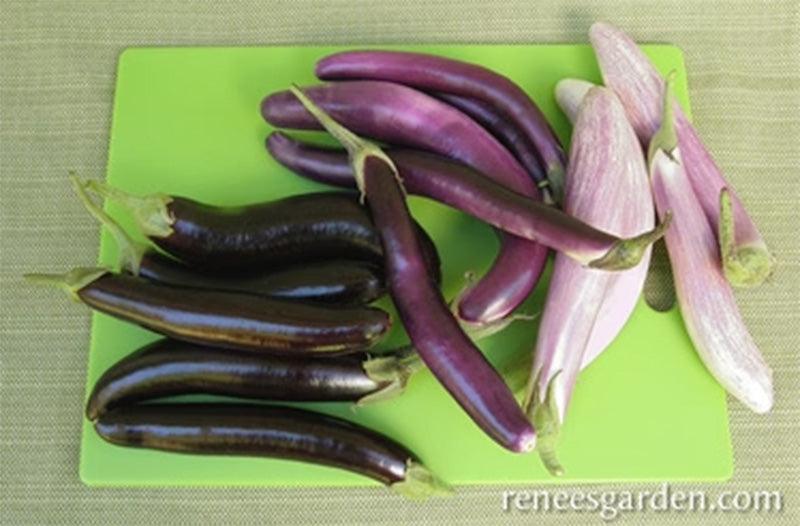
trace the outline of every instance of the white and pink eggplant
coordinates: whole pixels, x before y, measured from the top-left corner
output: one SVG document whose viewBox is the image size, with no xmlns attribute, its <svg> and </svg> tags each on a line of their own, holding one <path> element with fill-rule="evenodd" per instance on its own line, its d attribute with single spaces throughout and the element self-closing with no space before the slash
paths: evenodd
<svg viewBox="0 0 800 526">
<path fill-rule="evenodd" d="M 662 125 L 650 144 L 648 158 L 652 187 L 658 214 L 663 217 L 667 214 L 674 214 L 675 218 L 665 236 L 665 240 L 672 268 L 679 306 L 689 335 L 700 357 L 710 372 L 726 390 L 755 412 L 764 413 L 771 409 L 773 402 L 772 374 L 744 323 L 736 304 L 732 288 L 723 274 L 717 241 L 685 170 L 687 161 L 676 125 L 670 79 L 664 96 Z M 722 202 L 722 208 L 731 211 L 728 190 L 722 187 L 717 203 Z"/>
<path fill-rule="evenodd" d="M 586 367 L 607 348 L 620 332 L 634 311 L 642 292 L 647 275 L 650 256 L 649 250 L 639 265 L 628 270 L 617 272 L 610 277 L 610 283 L 584 354 L 582 365 L 582 369 Z M 574 78 L 565 78 L 558 82 L 555 89 L 555 97 L 559 106 L 574 126 L 580 105 L 588 92 L 597 85 L 585 80 Z M 638 225 L 646 229 L 654 223 L 654 214 L 645 170 L 645 177 L 631 180 L 631 184 L 636 184 L 640 186 L 631 189 L 632 195 L 640 196 L 636 203 L 640 212 Z"/>
<path fill-rule="evenodd" d="M 676 106 L 676 130 L 686 174 L 702 208 L 717 235 L 724 274 L 730 283 L 738 287 L 754 286 L 763 282 L 773 271 L 774 261 L 757 227 L 680 107 Z M 590 27 L 589 35 L 605 84 L 617 93 L 640 140 L 645 147 L 649 144 L 660 123 L 664 81 L 647 57 L 630 37 L 619 29 L 607 23 L 597 22 Z M 725 223 L 720 213 L 719 199 L 723 188 L 728 191 L 731 203 L 729 221 Z"/>
<path fill-rule="evenodd" d="M 649 258 L 649 249 L 642 261 L 632 270 L 613 273 L 584 267 L 561 254 L 557 254 L 543 314 L 524 403 L 525 410 L 539 433 L 538 451 L 545 465 L 552 474 L 560 474 L 562 469 L 555 455 L 555 448 L 577 376 L 587 358 L 596 357 L 619 332 L 633 309 L 641 292 Z M 565 181 L 564 208 L 567 213 L 606 231 L 621 235 L 626 235 L 651 228 L 655 222 L 652 200 L 643 153 L 635 134 L 627 120 L 624 109 L 612 91 L 602 87 L 592 87 L 581 102 L 574 127 L 567 174 Z"/>
</svg>

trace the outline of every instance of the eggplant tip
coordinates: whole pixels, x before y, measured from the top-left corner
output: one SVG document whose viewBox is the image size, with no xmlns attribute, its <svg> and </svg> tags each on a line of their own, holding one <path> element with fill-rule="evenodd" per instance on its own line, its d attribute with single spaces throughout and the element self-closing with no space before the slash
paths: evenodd
<svg viewBox="0 0 800 526">
<path fill-rule="evenodd" d="M 521 434 L 511 446 L 511 450 L 517 453 L 527 453 L 532 451 L 536 448 L 537 442 L 537 436 L 535 431 L 531 428 L 531 429 Z"/>
</svg>

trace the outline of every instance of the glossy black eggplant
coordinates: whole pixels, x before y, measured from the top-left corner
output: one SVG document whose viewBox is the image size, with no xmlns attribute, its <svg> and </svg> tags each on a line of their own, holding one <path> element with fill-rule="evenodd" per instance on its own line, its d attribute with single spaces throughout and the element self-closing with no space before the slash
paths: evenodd
<svg viewBox="0 0 800 526">
<path fill-rule="evenodd" d="M 79 179 L 73 176 L 72 180 L 76 193 L 89 212 L 110 230 L 118 245 L 122 268 L 134 274 L 172 285 L 240 291 L 266 296 L 344 304 L 367 304 L 384 294 L 382 280 L 382 247 L 366 208 L 362 207 L 347 193 L 316 193 L 245 207 L 241 211 L 203 205 L 194 201 L 155 194 L 141 198 L 132 196 L 97 181 Z M 181 231 L 195 231 L 183 221 L 175 220 L 173 234 L 165 238 L 149 232 L 150 239 L 174 257 L 170 257 L 134 242 L 113 218 L 87 196 L 87 189 L 128 203 L 146 234 L 166 209 L 156 213 L 157 203 L 172 199 L 180 200 L 186 206 L 215 211 L 208 218 L 240 215 L 241 225 L 227 224 L 224 228 L 205 224 L 193 237 Z M 441 262 L 434 242 L 420 225 L 416 224 L 426 261 L 438 284 L 441 280 Z M 340 213 L 331 215 L 327 224 L 321 215 L 292 220 L 289 207 L 297 203 L 296 214 L 304 214 L 313 203 L 320 203 L 322 214 L 337 204 L 343 207 Z M 237 255 L 236 243 L 241 243 L 243 261 L 232 263 L 218 262 Z M 256 266 L 250 258 L 259 254 L 270 260 Z M 345 245 L 350 241 L 366 250 L 349 251 Z M 174 242 L 189 248 L 170 252 L 169 248 Z M 271 242 L 284 246 L 274 246 L 276 253 L 267 254 Z M 261 242 L 253 232 L 265 228 Z M 333 246 L 340 241 L 342 252 L 332 251 Z M 276 223 L 269 225 L 267 219 L 273 212 Z M 216 243 L 223 251 L 217 254 L 211 246 Z M 329 256 L 318 260 L 319 255 L 331 249 Z M 377 261 L 365 253 L 381 255 Z M 351 239 L 347 239 L 346 231 L 355 233 Z M 206 254 L 204 263 L 200 262 L 199 254 Z M 249 249 L 244 246 L 251 242 L 257 245 Z M 285 224 L 280 226 L 280 216 L 284 216 Z M 187 250 L 196 255 L 185 258 Z M 300 237 L 291 239 L 292 231 Z M 287 268 L 288 260 L 296 264 Z M 141 219 L 149 213 L 150 220 Z M 202 215 L 195 209 L 194 216 Z"/>
<path fill-rule="evenodd" d="M 172 287 L 127 274 L 115 274 L 101 268 L 79 268 L 63 275 L 31 274 L 27 276 L 31 281 L 58 286 L 64 289 L 74 298 L 99 311 L 176 339 L 220 347 L 270 352 L 340 352 L 364 349 L 377 342 L 390 329 L 391 321 L 388 313 L 376 308 L 335 308 L 225 291 Z"/>
<path fill-rule="evenodd" d="M 267 355 L 245 351 L 209 347 L 163 338 L 146 346 L 125 357 L 107 370 L 96 382 L 86 404 L 86 416 L 94 421 L 102 414 L 117 407 L 165 397 L 192 394 L 205 394 L 274 401 L 352 401 L 361 404 L 390 398 L 402 392 L 409 377 L 423 366 L 412 348 L 372 357 L 363 353 L 338 356 L 307 356 Z"/>
<path fill-rule="evenodd" d="M 300 262 L 323 261 L 335 258 L 361 259 L 378 263 L 382 260 L 380 242 L 368 212 L 352 193 L 330 192 L 297 195 L 273 201 L 237 207 L 217 207 L 183 197 L 155 194 L 138 197 L 95 180 L 88 180 L 87 188 L 117 203 L 134 215 L 138 227 L 162 250 L 195 268 L 224 269 L 245 269 L 278 267 Z"/>
<path fill-rule="evenodd" d="M 253 404 L 143 404 L 120 408 L 102 415 L 94 424 L 95 430 L 104 440 L 117 445 L 193 454 L 267 457 L 302 461 L 345 469 L 369 477 L 409 497 L 422 498 L 438 493 L 448 492 L 447 488 L 424 467 L 409 450 L 385 436 L 362 426 L 334 417 L 301 409 Z"/>
<path fill-rule="evenodd" d="M 385 294 L 382 273 L 375 265 L 359 261 L 338 261 L 311 263 L 307 265 L 286 268 L 264 273 L 204 273 L 195 271 L 178 261 L 154 251 L 147 251 L 141 260 L 138 275 L 153 281 L 176 286 L 241 292 L 254 295 L 319 303 L 342 305 L 363 305 L 373 302 Z"/>
</svg>

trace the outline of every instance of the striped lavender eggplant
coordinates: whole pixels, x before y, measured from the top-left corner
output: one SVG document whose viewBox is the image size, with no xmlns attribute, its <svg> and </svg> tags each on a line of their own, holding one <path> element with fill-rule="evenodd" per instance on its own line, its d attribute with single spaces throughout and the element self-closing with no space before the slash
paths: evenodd
<svg viewBox="0 0 800 526">
<path fill-rule="evenodd" d="M 555 456 L 555 448 L 577 376 L 587 358 L 594 358 L 614 339 L 630 315 L 642 290 L 650 250 L 644 260 L 628 273 L 609 273 L 586 268 L 557 253 L 539 332 L 524 406 L 539 434 L 538 452 L 550 473 L 559 474 L 563 471 Z M 565 188 L 565 211 L 604 230 L 622 235 L 652 227 L 655 220 L 646 168 L 641 148 L 617 97 L 607 88 L 592 87 L 581 102 L 573 132 Z"/>
<path fill-rule="evenodd" d="M 746 327 L 737 307 L 732 289 L 722 272 L 717 243 L 684 168 L 686 161 L 676 127 L 672 95 L 668 84 L 666 89 L 662 127 L 655 135 L 649 149 L 649 166 L 652 186 L 657 210 L 660 216 L 672 212 L 675 216 L 672 226 L 666 234 L 665 239 L 672 267 L 679 306 L 688 332 L 700 357 L 710 372 L 725 389 L 755 412 L 764 413 L 771 409 L 773 401 L 772 374 Z M 719 198 L 724 202 L 729 199 L 728 191 L 723 188 Z"/>
<path fill-rule="evenodd" d="M 754 286 L 763 282 L 773 271 L 774 261 L 761 234 L 738 197 L 680 107 L 676 106 L 676 128 L 685 170 L 705 214 L 718 235 L 724 274 L 734 286 L 743 287 Z M 632 39 L 622 31 L 606 23 L 598 22 L 591 26 L 589 34 L 606 85 L 617 93 L 625 106 L 628 116 L 643 145 L 648 145 L 660 123 L 662 97 L 664 90 L 663 80 L 653 65 Z M 726 225 L 720 212 L 720 193 L 726 188 L 731 198 L 731 212 Z"/>
<path fill-rule="evenodd" d="M 609 286 L 584 354 L 582 368 L 586 367 L 609 346 L 619 333 L 630 317 L 637 304 L 646 280 L 651 250 L 647 250 L 641 263 L 632 269 L 615 273 L 609 277 Z M 566 78 L 558 82 L 555 89 L 555 96 L 560 108 L 574 125 L 581 103 L 589 91 L 597 85 L 582 79 Z M 648 187 L 641 193 L 643 199 L 636 202 L 642 211 L 640 227 L 645 228 L 651 226 L 654 220 L 654 215 L 646 173 L 645 177 L 632 181 Z M 619 107 L 619 98 L 615 97 L 616 107 Z M 622 128 L 623 123 L 616 123 Z"/>
</svg>

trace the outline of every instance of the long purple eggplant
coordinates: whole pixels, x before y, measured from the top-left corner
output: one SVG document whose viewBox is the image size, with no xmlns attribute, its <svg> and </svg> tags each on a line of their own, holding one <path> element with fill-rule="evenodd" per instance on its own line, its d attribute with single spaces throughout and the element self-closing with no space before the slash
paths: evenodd
<svg viewBox="0 0 800 526">
<path fill-rule="evenodd" d="M 494 108 L 526 135 L 530 143 L 534 145 L 545 169 L 554 199 L 560 203 L 562 194 L 565 165 L 565 156 L 559 141 L 539 108 L 523 90 L 508 78 L 481 66 L 438 56 L 419 53 L 368 50 L 336 53 L 320 60 L 316 67 L 316 73 L 319 78 L 327 80 L 346 79 L 367 79 L 384 80 L 408 85 L 422 90 L 443 92 L 478 99 Z"/>
<path fill-rule="evenodd" d="M 373 479 L 410 498 L 422 498 L 450 492 L 449 488 L 425 468 L 410 451 L 387 437 L 366 428 L 338 418 L 310 411 L 286 407 L 250 404 L 208 403 L 184 404 L 144 404 L 120 408 L 102 415 L 93 425 L 100 438 L 116 445 L 192 454 L 266 457 L 301 461 L 345 469 Z"/>
<path fill-rule="evenodd" d="M 87 418 L 94 421 L 102 414 L 117 407 L 172 396 L 192 394 L 208 394 L 250 399 L 281 401 L 353 401 L 362 405 L 374 401 L 388 399 L 402 392 L 408 379 L 421 365 L 413 349 L 372 357 L 362 354 L 318 357 L 310 356 L 266 355 L 243 351 L 202 346 L 170 339 L 163 339 L 147 345 L 128 355 L 104 372 L 95 384 L 86 405 Z"/>
<path fill-rule="evenodd" d="M 686 173 L 708 220 L 717 234 L 721 249 L 720 255 L 725 276 L 734 286 L 747 287 L 761 284 L 773 271 L 774 261 L 759 230 L 738 197 L 678 104 L 675 104 L 676 128 Z M 630 37 L 619 29 L 607 23 L 597 22 L 590 27 L 589 36 L 597 57 L 605 84 L 617 93 L 625 106 L 629 118 L 643 145 L 648 146 L 661 122 L 661 103 L 664 91 L 664 81 L 647 57 Z M 719 196 L 724 188 L 730 196 L 732 206 L 727 222 L 720 209 Z"/>
<path fill-rule="evenodd" d="M 29 274 L 25 277 L 33 282 L 62 288 L 73 299 L 84 303 L 94 309 L 170 337 L 196 343 L 229 348 L 268 352 L 285 352 L 300 353 L 357 351 L 373 345 L 389 330 L 392 322 L 387 312 L 375 308 L 335 308 L 224 291 L 172 287 L 127 274 L 114 274 L 103 268 L 79 268 L 61 275 Z"/>
<path fill-rule="evenodd" d="M 582 265 L 609 270 L 619 270 L 632 267 L 638 264 L 652 242 L 663 234 L 666 223 L 651 230 L 642 227 L 644 234 L 624 239 L 599 231 L 585 223 L 554 208 L 529 199 L 493 182 L 470 168 L 432 154 L 400 148 L 386 149 L 399 172 L 407 191 L 433 199 L 470 214 L 502 230 L 524 238 L 538 241 L 563 253 Z M 301 144 L 277 132 L 268 138 L 268 149 L 279 162 L 302 174 L 318 181 L 350 186 L 354 184 L 352 173 L 344 169 L 348 159 L 344 153 Z"/>
<path fill-rule="evenodd" d="M 707 221 L 687 173 L 674 111 L 675 106 L 668 80 L 663 105 L 662 125 L 654 136 L 649 152 L 651 182 L 658 215 L 663 215 L 672 211 L 675 215 L 674 227 L 666 233 L 665 240 L 673 272 L 678 302 L 685 325 L 699 356 L 710 372 L 725 389 L 756 413 L 767 413 L 773 405 L 772 373 L 751 336 L 737 307 L 733 290 L 723 274 L 714 233 Z M 720 197 L 724 207 L 730 206 L 727 190 L 723 189 Z"/>
<path fill-rule="evenodd" d="M 460 161 L 513 190 L 531 198 L 539 199 L 540 195 L 534 183 L 514 157 L 487 131 L 461 112 L 444 103 L 414 89 L 388 82 L 365 81 L 336 83 L 309 88 L 308 95 L 345 126 L 357 133 L 387 142 L 425 149 Z M 482 329 L 495 323 L 504 323 L 503 319 L 524 301 L 537 283 L 545 264 L 547 249 L 541 245 L 504 234 L 501 238 L 501 254 L 487 273 L 459 298 L 459 309 L 468 325 Z M 285 91 L 272 94 L 264 99 L 261 108 L 264 118 L 273 126 L 294 128 L 319 129 L 320 125 L 290 92 Z"/>
<path fill-rule="evenodd" d="M 360 138 L 336 122 L 299 89 L 293 88 L 292 92 L 316 119 L 347 149 L 358 186 L 372 213 L 373 219 L 380 231 L 386 258 L 387 280 L 391 294 L 411 341 L 425 363 L 440 382 L 483 431 L 503 447 L 515 452 L 529 452 L 535 445 L 535 432 L 503 380 L 465 333 L 449 309 L 439 290 L 434 286 L 422 260 L 420 246 L 415 236 L 401 181 L 392 161 L 379 147 Z"/>
<path fill-rule="evenodd" d="M 439 92 L 432 95 L 458 109 L 473 119 L 498 139 L 513 154 L 528 173 L 537 183 L 543 194 L 545 202 L 553 204 L 548 182 L 534 148 L 524 133 L 516 127 L 491 105 L 480 100 L 447 93 Z"/>
</svg>

